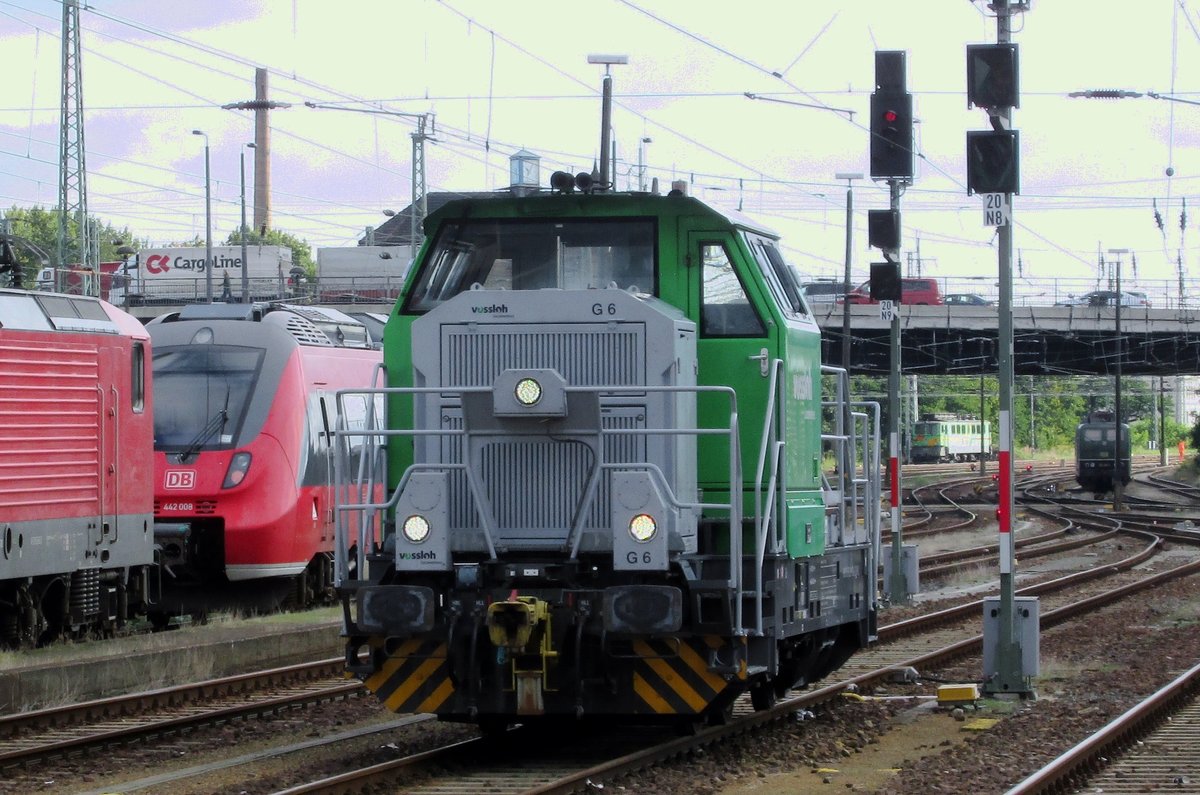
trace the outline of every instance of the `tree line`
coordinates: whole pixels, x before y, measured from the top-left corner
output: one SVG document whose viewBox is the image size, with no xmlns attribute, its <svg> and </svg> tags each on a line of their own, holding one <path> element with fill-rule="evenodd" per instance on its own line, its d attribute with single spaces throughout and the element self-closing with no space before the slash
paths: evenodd
<svg viewBox="0 0 1200 795">
<path fill-rule="evenodd" d="M 21 270 L 23 282 L 27 287 L 40 268 L 54 265 L 58 246 L 59 211 L 55 208 L 13 206 L 2 214 L 9 223 L 12 235 L 19 243 L 11 248 Z M 124 258 L 117 250 L 124 246 L 139 250 L 152 247 L 151 241 L 126 227 L 118 228 L 94 216 L 89 216 L 94 239 L 98 242 L 99 262 L 109 262 Z M 315 276 L 316 266 L 311 247 L 306 240 L 279 229 L 246 229 L 245 239 L 248 245 L 277 245 L 291 249 L 293 266 L 300 267 L 310 277 Z M 242 244 L 242 229 L 234 229 L 222 241 L 214 240 L 214 246 L 236 246 Z M 201 236 L 162 244 L 167 247 L 205 247 L 205 241 Z M 73 241 L 79 236 L 77 219 L 68 217 L 68 234 Z M 15 276 L 10 270 L 0 274 L 0 286 L 11 286 Z"/>
<path fill-rule="evenodd" d="M 1047 451 L 1073 447 L 1076 427 L 1090 411 L 1113 408 L 1115 383 L 1111 376 L 1017 376 L 1013 392 L 1013 444 L 1018 449 Z M 996 442 L 999 429 L 999 384 L 997 376 L 954 376 L 922 375 L 917 378 L 916 398 L 918 415 L 945 413 L 983 419 L 991 423 L 992 441 Z M 1159 399 L 1157 378 L 1128 376 L 1122 378 L 1122 413 L 1129 426 L 1134 448 L 1146 448 L 1151 439 L 1158 439 L 1160 426 L 1155 424 L 1154 403 Z M 879 401 L 883 409 L 885 428 L 887 424 L 887 377 L 855 376 L 852 380 L 852 391 L 858 398 Z M 1168 447 L 1191 438 L 1192 426 L 1174 422 L 1175 402 L 1173 389 L 1162 395 L 1166 417 L 1164 438 Z M 906 383 L 903 395 L 911 404 L 912 396 Z"/>
<path fill-rule="evenodd" d="M 1052 450 L 1073 447 L 1075 427 L 1089 411 L 1113 406 L 1113 378 L 1101 376 L 1017 377 L 1013 403 L 1014 445 L 1029 450 Z M 944 413 L 983 418 L 991 422 L 994 443 L 998 430 L 999 393 L 997 377 L 988 376 L 980 377 L 921 375 L 917 382 L 918 415 Z M 13 206 L 4 213 L 14 238 L 31 243 L 32 247 L 13 246 L 13 252 L 23 269 L 25 283 L 36 277 L 37 269 L 53 264 L 57 249 L 59 215 L 56 208 Z M 1122 411 L 1130 425 L 1133 445 L 1144 448 L 1159 432 L 1151 429 L 1156 382 L 1137 377 L 1122 378 Z M 286 246 L 291 249 L 293 265 L 302 268 L 309 277 L 315 276 L 316 265 L 308 242 L 279 229 L 245 229 L 246 244 Z M 99 247 L 99 262 L 121 259 L 118 248 L 126 245 L 136 250 L 151 247 L 151 242 L 127 227 L 118 228 L 93 216 L 93 231 Z M 851 387 L 857 398 L 880 401 L 887 427 L 887 377 L 854 376 Z M 1194 437 L 1200 443 L 1200 421 L 1193 427 L 1174 422 L 1174 394 L 1167 393 L 1164 403 L 1167 416 L 1165 439 L 1168 445 Z M 242 229 L 235 229 L 214 245 L 235 246 L 242 244 Z M 165 244 L 171 247 L 203 247 L 206 241 L 198 236 Z M 0 286 L 11 285 L 11 271 L 0 273 Z M 76 219 L 68 219 L 69 234 L 77 235 Z M 51 260 L 43 263 L 33 251 L 40 249 Z"/>
</svg>

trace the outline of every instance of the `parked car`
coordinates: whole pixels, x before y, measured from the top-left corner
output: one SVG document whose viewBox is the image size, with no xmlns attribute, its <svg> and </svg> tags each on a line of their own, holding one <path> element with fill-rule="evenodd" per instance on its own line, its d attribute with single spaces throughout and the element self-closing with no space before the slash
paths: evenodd
<svg viewBox="0 0 1200 795">
<path fill-rule="evenodd" d="M 935 279 L 923 278 L 902 278 L 902 296 L 901 303 L 908 305 L 942 305 L 943 300 L 938 283 Z M 870 281 L 861 284 L 848 294 L 847 299 L 851 304 L 869 304 L 878 302 L 870 297 Z"/>
<path fill-rule="evenodd" d="M 805 282 L 801 286 L 808 304 L 829 303 L 837 302 L 845 292 L 843 282 L 827 280 Z"/>
<path fill-rule="evenodd" d="M 1097 290 L 1079 296 L 1075 296 L 1056 302 L 1055 306 L 1072 306 L 1111 307 L 1116 305 L 1117 292 L 1110 290 Z M 1150 307 L 1151 303 L 1144 292 L 1130 291 L 1121 291 L 1121 307 Z"/>
<path fill-rule="evenodd" d="M 995 302 L 985 298 L 976 294 L 960 293 L 953 293 L 944 295 L 943 303 L 947 305 L 968 306 L 993 306 Z"/>
</svg>

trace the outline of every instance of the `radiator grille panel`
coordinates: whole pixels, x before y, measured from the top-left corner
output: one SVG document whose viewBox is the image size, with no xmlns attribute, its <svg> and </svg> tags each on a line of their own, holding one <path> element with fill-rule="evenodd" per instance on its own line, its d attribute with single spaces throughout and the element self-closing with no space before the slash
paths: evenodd
<svg viewBox="0 0 1200 795">
<path fill-rule="evenodd" d="M 546 331 L 543 327 L 514 326 L 503 329 L 489 328 L 487 333 L 472 332 L 457 326 L 443 327 L 443 362 L 442 385 L 451 388 L 491 385 L 504 369 L 554 368 L 571 386 L 632 386 L 645 383 L 643 354 L 643 329 L 641 325 L 624 324 L 617 330 Z"/>
<path fill-rule="evenodd" d="M 562 324 L 551 329 L 542 324 L 449 324 L 441 326 L 440 372 L 435 380 L 444 388 L 490 387 L 505 369 L 555 369 L 570 386 L 635 387 L 646 383 L 645 326 L 640 322 Z M 473 463 L 498 524 L 498 544 L 540 542 L 556 547 L 564 540 L 584 496 L 589 478 L 597 464 L 595 453 L 580 439 L 517 436 L 488 440 Z M 453 529 L 476 529 L 482 527 L 463 472 L 450 473 L 450 522 Z M 631 406 L 626 398 L 602 398 L 602 424 L 605 429 L 645 427 L 646 406 Z M 606 462 L 642 462 L 647 459 L 644 437 L 605 437 L 603 455 Z M 585 529 L 607 529 L 611 524 L 609 477 L 603 476 L 584 522 Z M 443 430 L 458 430 L 463 427 L 461 407 L 455 401 L 441 405 L 438 415 Z M 442 462 L 462 462 L 461 437 L 442 438 L 437 452 Z"/>
<path fill-rule="evenodd" d="M 591 451 L 583 443 L 522 438 L 486 445 L 477 467 L 503 538 L 509 533 L 527 535 L 530 530 L 535 537 L 562 540 L 583 496 L 594 463 Z M 481 526 L 472 502 L 464 473 L 456 470 L 450 473 L 450 524 L 454 529 L 477 528 Z M 617 435 L 604 437 L 605 462 L 642 462 L 646 460 L 645 437 L 631 435 Z M 584 529 L 607 529 L 611 523 L 609 478 L 607 474 L 602 477 Z M 644 427 L 644 408 L 627 406 L 604 412 L 602 422 L 605 429 Z M 447 437 L 442 440 L 441 461 L 461 463 L 461 437 Z M 462 417 L 457 408 L 442 411 L 444 429 L 455 430 L 462 428 Z"/>
<path fill-rule="evenodd" d="M 569 527 L 573 516 L 582 499 L 587 481 L 596 464 L 593 452 L 582 443 L 541 440 L 525 440 L 490 444 L 484 447 L 480 464 L 486 489 L 502 533 L 511 529 L 519 537 L 562 537 L 561 530 Z"/>
<path fill-rule="evenodd" d="M 4 427 L 4 439 L 0 446 L 0 512 L 39 512 L 48 503 L 71 506 L 72 515 L 98 514 L 101 485 L 101 397 L 96 389 L 100 379 L 100 356 L 95 344 L 6 340 L 0 351 L 0 427 Z"/>
</svg>

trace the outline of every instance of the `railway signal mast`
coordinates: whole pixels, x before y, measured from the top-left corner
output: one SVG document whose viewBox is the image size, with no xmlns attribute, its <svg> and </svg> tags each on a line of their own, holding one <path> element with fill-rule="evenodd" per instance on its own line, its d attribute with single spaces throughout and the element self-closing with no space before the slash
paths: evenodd
<svg viewBox="0 0 1200 795">
<path fill-rule="evenodd" d="M 1015 551 L 1012 529 L 1014 506 L 1014 463 L 1012 458 L 1014 381 L 1012 303 L 1012 195 L 1019 192 L 1019 132 L 1012 128 L 1012 110 L 1019 106 L 1017 45 L 1011 42 L 1011 15 L 1028 10 L 1028 0 L 1012 4 L 1007 0 L 992 0 L 989 5 L 997 17 L 997 44 L 967 46 L 968 104 L 987 111 L 992 130 L 967 132 L 966 145 L 968 193 L 979 193 L 984 200 L 985 224 L 997 226 L 999 285 L 999 483 L 998 508 L 1000 568 L 1000 598 L 984 600 L 984 692 L 990 695 L 1033 695 L 1032 678 L 1037 672 L 1038 610 L 1036 597 L 1015 598 L 1013 570 Z"/>
<path fill-rule="evenodd" d="M 870 172 L 873 179 L 885 179 L 889 186 L 890 205 L 888 211 L 872 211 L 869 215 L 869 244 L 881 248 L 886 262 L 871 264 L 871 298 L 880 301 L 881 312 L 890 322 L 890 366 L 888 382 L 889 453 L 892 547 L 890 576 L 884 583 L 892 604 L 904 604 L 916 589 L 906 577 L 901 529 L 902 499 L 899 428 L 901 367 L 899 306 L 902 296 L 899 260 L 900 238 L 899 200 L 903 187 L 911 183 L 913 176 L 913 129 L 912 96 L 906 90 L 906 53 L 902 51 L 876 51 L 875 56 L 875 89 L 870 100 Z M 915 574 L 915 553 L 912 558 L 912 567 Z"/>
</svg>

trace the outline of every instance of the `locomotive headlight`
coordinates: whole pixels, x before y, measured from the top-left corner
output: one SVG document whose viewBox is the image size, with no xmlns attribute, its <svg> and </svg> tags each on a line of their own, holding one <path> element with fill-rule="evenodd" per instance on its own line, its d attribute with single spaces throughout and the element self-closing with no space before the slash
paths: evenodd
<svg viewBox="0 0 1200 795">
<path fill-rule="evenodd" d="M 514 395 L 518 402 L 525 406 L 531 406 L 535 405 L 540 401 L 543 391 L 540 383 L 535 378 L 522 378 L 517 383 L 514 390 Z"/>
<path fill-rule="evenodd" d="M 234 487 L 242 483 L 246 476 L 251 462 L 251 454 L 248 452 L 237 452 L 232 458 L 227 471 L 222 487 L 226 489 Z"/>
<path fill-rule="evenodd" d="M 635 516 L 630 520 L 629 527 L 629 533 L 634 540 L 640 543 L 644 543 L 649 541 L 655 536 L 657 529 L 657 524 L 653 517 L 647 514 L 643 513 Z"/>
<path fill-rule="evenodd" d="M 423 516 L 417 515 L 411 515 L 403 522 L 402 531 L 406 539 L 415 544 L 422 543 L 430 534 L 430 527 L 429 523 Z"/>
</svg>

